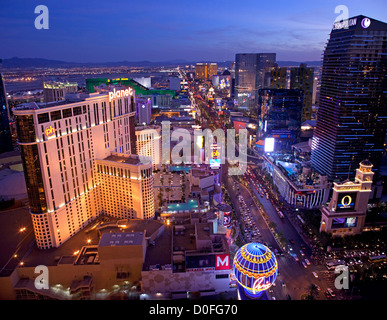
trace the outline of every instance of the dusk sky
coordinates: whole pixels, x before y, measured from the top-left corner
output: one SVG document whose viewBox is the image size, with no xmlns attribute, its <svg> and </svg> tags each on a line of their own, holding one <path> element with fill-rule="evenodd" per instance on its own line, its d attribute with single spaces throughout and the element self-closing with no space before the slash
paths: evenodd
<svg viewBox="0 0 387 320">
<path fill-rule="evenodd" d="M 147 60 L 152 61 L 163 61 L 179 59 L 190 61 L 214 61 L 235 60 L 235 53 L 269 52 L 277 52 L 277 60 L 292 60 L 299 61 L 320 60 L 333 23 L 336 17 L 335 6 L 346 5 L 349 10 L 349 17 L 362 14 L 381 21 L 387 21 L 387 0 L 357 0 L 353 1 L 329 0 L 265 0 L 194 0 L 190 1 L 182 0 L 119 1 L 97 0 L 86 1 L 80 0 L 55 1 L 51 0 L 0 0 L 0 58 L 42 58 L 76 62 L 135 61 Z M 33 24 L 38 15 L 34 13 L 35 6 L 45 4 L 49 10 L 49 30 L 37 30 Z"/>
</svg>

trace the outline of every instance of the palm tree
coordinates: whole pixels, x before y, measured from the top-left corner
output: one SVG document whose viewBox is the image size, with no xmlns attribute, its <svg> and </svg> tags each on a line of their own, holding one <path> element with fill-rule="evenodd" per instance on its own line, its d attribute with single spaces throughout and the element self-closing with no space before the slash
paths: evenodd
<svg viewBox="0 0 387 320">
<path fill-rule="evenodd" d="M 319 294 L 318 288 L 315 284 L 311 284 L 308 288 L 308 290 L 307 294 L 305 298 L 307 300 L 316 300 Z"/>
</svg>

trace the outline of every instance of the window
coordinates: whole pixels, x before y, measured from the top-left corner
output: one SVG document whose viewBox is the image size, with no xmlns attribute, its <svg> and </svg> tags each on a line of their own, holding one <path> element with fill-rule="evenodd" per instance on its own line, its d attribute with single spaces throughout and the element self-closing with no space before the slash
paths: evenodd
<svg viewBox="0 0 387 320">
<path fill-rule="evenodd" d="M 73 116 L 73 112 L 71 108 L 67 108 L 69 109 L 65 109 L 61 112 L 63 112 L 63 118 L 68 118 Z"/>
<path fill-rule="evenodd" d="M 79 107 L 75 107 L 73 108 L 73 112 L 74 116 L 79 115 L 82 113 L 82 109 L 80 105 Z"/>
<path fill-rule="evenodd" d="M 49 118 L 49 114 L 47 113 L 41 113 L 43 114 L 38 114 L 38 122 L 39 124 L 48 122 L 50 121 Z"/>
<path fill-rule="evenodd" d="M 61 112 L 60 110 L 58 111 L 52 111 L 51 114 L 51 121 L 53 121 L 61 119 Z"/>
</svg>

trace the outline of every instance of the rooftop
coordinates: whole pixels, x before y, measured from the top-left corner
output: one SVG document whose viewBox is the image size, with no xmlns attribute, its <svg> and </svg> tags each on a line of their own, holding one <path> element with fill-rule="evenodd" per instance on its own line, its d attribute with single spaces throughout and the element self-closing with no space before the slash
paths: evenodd
<svg viewBox="0 0 387 320">
<path fill-rule="evenodd" d="M 155 241 L 155 245 L 151 245 L 147 247 L 146 255 L 145 260 L 143 266 L 143 270 L 149 270 L 150 266 L 158 265 L 162 266 L 164 265 L 168 265 L 172 263 L 172 227 L 166 227 L 162 233 Z M 162 248 L 162 250 L 159 249 Z"/>
<path fill-rule="evenodd" d="M 145 232 L 145 237 L 151 237 L 151 235 L 158 231 L 163 225 L 162 223 L 156 220 L 129 219 L 122 219 L 120 220 L 112 218 L 111 221 L 105 223 L 99 224 L 96 228 L 101 234 L 111 232 L 115 233 L 120 232 Z"/>
<path fill-rule="evenodd" d="M 106 93 L 96 93 L 90 94 L 86 92 L 75 92 L 66 95 L 64 100 L 50 102 L 46 103 L 40 102 L 29 102 L 20 104 L 13 108 L 13 109 L 17 111 L 24 110 L 36 110 L 49 108 L 61 106 L 65 106 L 71 104 L 102 96 L 107 95 Z"/>
<path fill-rule="evenodd" d="M 119 233 L 106 233 L 102 234 L 99 244 L 99 247 L 106 246 L 119 246 L 138 245 L 142 245 L 144 236 L 144 232 L 121 232 Z"/>
<path fill-rule="evenodd" d="M 104 159 L 103 160 L 116 162 L 120 163 L 124 163 L 133 165 L 137 165 L 142 164 L 138 155 L 130 155 L 115 153 L 113 153 Z"/>
</svg>

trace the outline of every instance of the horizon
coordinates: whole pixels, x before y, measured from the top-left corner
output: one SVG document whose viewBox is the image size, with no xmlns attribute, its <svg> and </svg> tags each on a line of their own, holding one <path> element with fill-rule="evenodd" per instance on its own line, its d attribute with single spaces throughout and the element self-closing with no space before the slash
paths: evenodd
<svg viewBox="0 0 387 320">
<path fill-rule="evenodd" d="M 15 57 L 5 58 L 0 57 L 0 60 L 10 60 L 14 59 L 27 60 L 41 60 L 61 62 L 67 63 L 82 64 L 94 64 L 113 63 L 126 62 L 135 63 L 144 62 L 157 63 L 176 62 L 189 63 L 212 62 L 222 63 L 229 62 L 234 62 L 236 59 L 226 60 L 202 60 L 198 61 L 194 60 L 188 60 L 180 58 L 173 59 L 167 60 L 161 60 L 157 61 L 144 59 L 145 60 L 119 60 L 111 61 L 105 60 L 107 61 L 86 62 L 70 61 L 37 57 L 26 57 L 20 58 L 22 57 L 13 56 Z M 315 62 L 322 63 L 321 59 L 317 60 L 277 60 L 277 62 L 293 62 L 300 63 L 311 62 Z"/>
<path fill-rule="evenodd" d="M 144 3 L 129 3 L 120 1 L 112 5 L 104 1 L 96 0 L 80 3 L 70 0 L 63 3 L 57 3 L 52 0 L 47 0 L 43 3 L 49 10 L 49 30 L 35 29 L 34 22 L 39 15 L 33 12 L 40 2 L 23 0 L 9 1 L 2 3 L 3 9 L 0 14 L 0 28 L 2 29 L 3 59 L 36 57 L 43 59 L 80 63 L 98 63 L 118 61 L 142 61 L 161 62 L 174 60 L 199 61 L 234 61 L 236 53 L 276 52 L 278 61 L 320 61 L 333 24 L 339 14 L 335 12 L 335 8 L 343 3 L 333 0 L 313 2 L 306 0 L 300 0 L 290 3 L 284 0 L 279 0 L 276 4 L 246 0 L 236 5 L 229 0 L 208 2 L 201 0 L 194 3 L 183 3 L 173 0 L 161 4 L 154 0 L 150 0 Z M 382 22 L 385 17 L 383 13 L 387 11 L 387 3 L 382 0 L 370 0 L 364 9 L 364 1 L 356 0 L 348 5 L 349 17 L 364 15 Z"/>
</svg>

